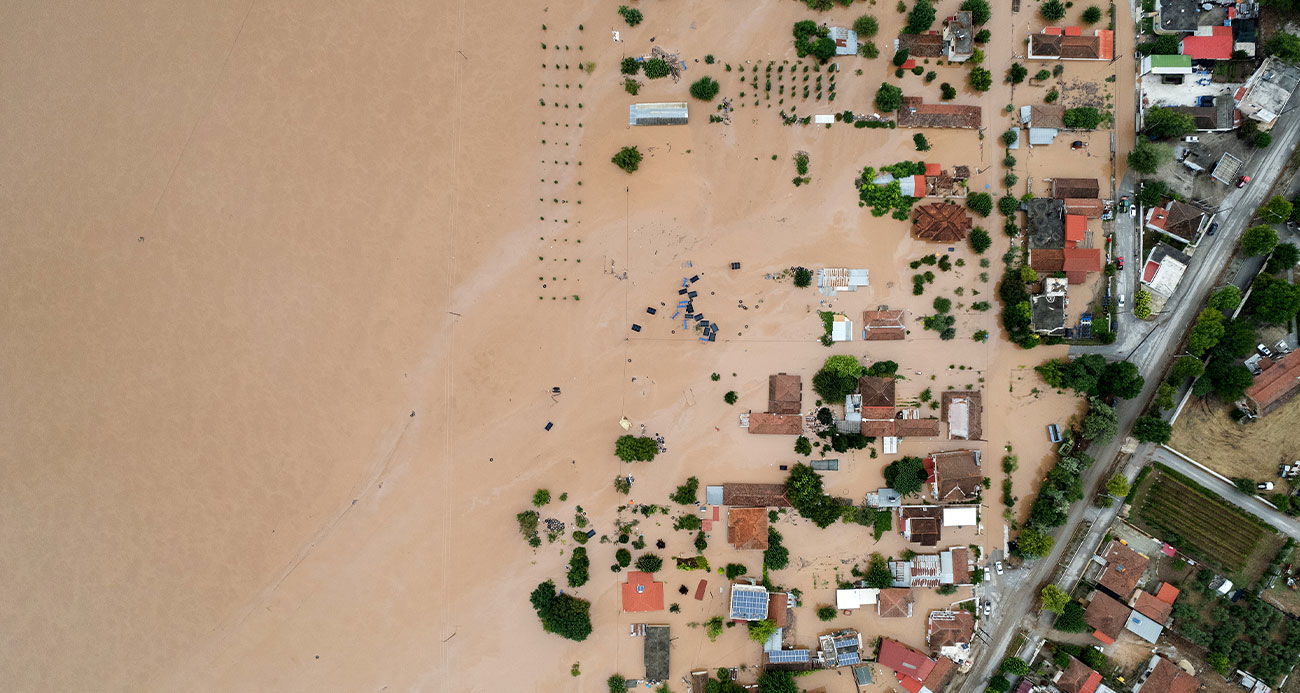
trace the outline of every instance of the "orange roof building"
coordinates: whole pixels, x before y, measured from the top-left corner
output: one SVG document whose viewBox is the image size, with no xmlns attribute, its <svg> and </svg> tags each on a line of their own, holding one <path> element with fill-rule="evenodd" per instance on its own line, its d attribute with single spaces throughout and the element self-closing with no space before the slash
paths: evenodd
<svg viewBox="0 0 1300 693">
<path fill-rule="evenodd" d="M 1293 399 L 1300 391 L 1300 355 L 1300 351 L 1293 351 L 1275 362 L 1254 379 L 1253 385 L 1246 390 L 1245 395 L 1247 402 L 1258 416 L 1266 416 L 1272 413 Z"/>
<path fill-rule="evenodd" d="M 1093 693 L 1097 690 L 1103 679 L 1102 675 L 1089 667 L 1078 659 L 1071 656 L 1069 667 L 1059 674 L 1055 681 L 1055 685 L 1064 693 Z"/>
<path fill-rule="evenodd" d="M 803 433 L 803 415 L 793 414 L 785 415 L 762 412 L 760 413 L 750 413 L 748 431 L 751 434 L 788 435 L 799 435 Z"/>
<path fill-rule="evenodd" d="M 1169 618 L 1173 605 L 1160 600 L 1156 596 L 1144 591 L 1139 591 L 1133 605 L 1134 610 L 1163 626 Z"/>
<path fill-rule="evenodd" d="M 628 576 L 628 582 L 622 585 L 622 591 L 623 611 L 628 612 L 647 612 L 664 610 L 664 582 L 654 582 L 653 574 L 640 571 L 629 571 Z"/>
<path fill-rule="evenodd" d="M 785 415 L 801 413 L 802 397 L 801 376 L 780 373 L 769 376 L 769 403 L 768 412 Z"/>
<path fill-rule="evenodd" d="M 914 208 L 912 215 L 912 234 L 915 239 L 938 243 L 957 243 L 965 240 L 974 225 L 972 219 L 962 206 L 949 202 L 936 202 Z"/>
<path fill-rule="evenodd" d="M 768 546 L 768 510 L 764 507 L 757 507 L 745 508 L 733 507 L 728 510 L 728 541 L 738 550 L 766 550 Z"/>
<path fill-rule="evenodd" d="M 900 310 L 869 310 L 863 312 L 863 323 L 864 341 L 905 340 L 906 332 L 903 320 L 904 311 Z"/>
<path fill-rule="evenodd" d="M 1093 198 L 1064 198 L 1066 214 L 1080 215 L 1089 218 L 1101 218 L 1104 212 L 1104 204 L 1101 199 Z"/>
<path fill-rule="evenodd" d="M 1181 590 L 1166 582 L 1162 582 L 1158 591 L 1155 596 L 1159 600 L 1173 606 Z"/>
<path fill-rule="evenodd" d="M 1066 214 L 1064 218 L 1065 240 L 1065 247 L 1070 248 L 1077 247 L 1079 243 L 1085 239 L 1087 228 L 1087 218 L 1080 215 Z"/>
<path fill-rule="evenodd" d="M 911 617 L 914 598 L 911 588 L 888 588 L 880 590 L 877 600 L 878 616 L 885 618 L 902 618 Z"/>
<path fill-rule="evenodd" d="M 1085 623 L 1095 629 L 1093 635 L 1105 645 L 1113 644 L 1125 627 L 1131 610 L 1123 603 L 1118 601 L 1101 591 L 1095 591 L 1092 599 L 1085 611 L 1084 618 Z"/>
<path fill-rule="evenodd" d="M 1157 659 L 1157 663 L 1140 687 L 1141 693 L 1192 693 L 1200 688 L 1200 683 L 1195 677 L 1185 672 L 1168 659 L 1156 655 L 1152 658 Z"/>
<path fill-rule="evenodd" d="M 935 103 L 926 104 L 921 97 L 904 96 L 896 115 L 898 127 L 919 128 L 961 128 L 972 129 L 980 127 L 982 119 L 982 108 L 978 106 Z"/>
<path fill-rule="evenodd" d="M 1148 558 L 1134 551 L 1117 540 L 1112 540 L 1103 552 L 1101 557 L 1107 562 L 1097 580 L 1098 586 L 1119 600 L 1128 601 L 1136 588 L 1149 562 Z"/>
</svg>

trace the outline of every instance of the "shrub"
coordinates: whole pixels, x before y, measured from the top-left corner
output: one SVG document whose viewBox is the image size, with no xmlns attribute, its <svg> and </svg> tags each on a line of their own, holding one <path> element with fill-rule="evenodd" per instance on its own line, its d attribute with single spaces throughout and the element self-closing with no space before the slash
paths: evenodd
<svg viewBox="0 0 1300 693">
<path fill-rule="evenodd" d="M 1023 676 L 1029 673 L 1029 666 L 1025 661 L 1017 657 L 1009 656 L 1003 660 L 999 671 L 1016 676 Z"/>
<path fill-rule="evenodd" d="M 1058 0 L 1048 0 L 1041 4 L 1039 10 L 1041 15 L 1048 21 L 1057 21 L 1063 18 L 1065 14 L 1065 6 Z"/>
<path fill-rule="evenodd" d="M 535 507 L 541 507 L 547 505 L 551 499 L 551 495 L 548 489 L 538 489 L 533 496 L 532 502 Z"/>
<path fill-rule="evenodd" d="M 832 621 L 838 614 L 837 610 L 834 606 L 824 605 L 817 609 L 817 616 L 822 621 Z"/>
<path fill-rule="evenodd" d="M 1095 108 L 1089 107 L 1077 107 L 1067 109 L 1064 114 L 1063 119 L 1066 128 L 1087 129 L 1096 129 L 1108 116 Z"/>
<path fill-rule="evenodd" d="M 652 438 L 643 436 L 637 437 L 630 435 L 623 435 L 616 440 L 615 449 L 615 455 L 625 462 L 648 462 L 653 460 L 658 450 L 656 441 Z"/>
<path fill-rule="evenodd" d="M 984 92 L 988 91 L 992 85 L 992 75 L 990 71 L 981 67 L 975 67 L 970 72 L 968 76 L 970 86 L 977 91 Z"/>
<path fill-rule="evenodd" d="M 639 10 L 622 5 L 617 10 L 618 14 L 623 17 L 628 25 L 633 27 L 641 23 L 643 16 Z"/>
<path fill-rule="evenodd" d="M 574 588 L 580 587 L 588 582 L 589 578 L 589 561 L 585 547 L 579 546 L 574 549 L 569 562 L 567 581 L 569 587 Z"/>
<path fill-rule="evenodd" d="M 541 583 L 530 595 L 530 602 L 537 613 L 545 631 L 576 641 L 583 641 L 590 635 L 592 628 L 589 614 L 590 603 L 567 594 L 557 594 L 553 580 Z"/>
<path fill-rule="evenodd" d="M 1157 417 L 1151 416 L 1145 416 L 1140 418 L 1134 423 L 1133 430 L 1134 437 L 1141 442 L 1148 442 L 1163 445 L 1168 444 L 1171 434 L 1172 428 L 1169 423 Z"/>
<path fill-rule="evenodd" d="M 670 495 L 670 500 L 676 503 L 684 505 L 695 505 L 698 501 L 698 493 L 699 481 L 695 476 L 691 476 L 684 484 L 678 486 L 672 495 Z"/>
<path fill-rule="evenodd" d="M 969 195 L 966 201 L 966 207 L 986 218 L 992 212 L 993 206 L 992 198 L 990 194 L 982 192 L 976 192 Z"/>
<path fill-rule="evenodd" d="M 991 246 L 992 242 L 990 236 L 987 231 L 977 226 L 969 235 L 969 241 L 972 249 L 978 254 L 982 254 Z"/>
<path fill-rule="evenodd" d="M 956 97 L 957 93 L 956 89 L 946 82 L 940 85 L 941 93 L 941 100 L 950 100 Z"/>
<path fill-rule="evenodd" d="M 608 693 L 625 693 L 626 687 L 626 682 L 625 678 L 618 674 L 613 674 L 606 680 Z"/>
<path fill-rule="evenodd" d="M 663 564 L 663 560 L 655 554 L 649 553 L 640 556 L 637 560 L 635 564 L 638 570 L 649 573 L 654 573 L 662 569 Z"/>
<path fill-rule="evenodd" d="M 909 57 L 909 49 L 903 48 L 896 53 L 891 62 L 897 67 L 902 67 Z"/>
<path fill-rule="evenodd" d="M 629 94 L 634 96 L 638 94 L 641 83 L 633 79 L 625 78 L 624 85 L 625 91 Z"/>
<path fill-rule="evenodd" d="M 622 567 L 628 567 L 631 563 L 631 555 L 630 551 L 624 548 L 620 548 L 616 550 L 615 556 L 617 564 Z"/>
<path fill-rule="evenodd" d="M 736 403 L 738 399 L 738 394 L 734 391 L 728 391 L 724 396 L 724 400 L 727 404 L 732 405 Z"/>
<path fill-rule="evenodd" d="M 1082 15 L 1083 22 L 1087 24 L 1094 24 L 1100 21 L 1102 17 L 1101 10 L 1096 6 L 1090 6 L 1086 9 L 1085 9 Z"/>
<path fill-rule="evenodd" d="M 630 174 L 637 170 L 643 157 L 635 145 L 631 147 L 624 147 L 612 157 L 611 161 L 617 166 Z"/>
<path fill-rule="evenodd" d="M 1059 614 L 1063 611 L 1065 606 L 1070 600 L 1069 594 L 1054 584 L 1048 584 L 1042 588 L 1040 595 L 1042 603 L 1043 609 L 1049 611 Z M 1023 675 L 1023 673 L 1016 673 L 1016 675 Z"/>
<path fill-rule="evenodd" d="M 1008 70 L 1006 81 L 1012 84 L 1018 84 L 1023 82 L 1028 73 L 1028 69 L 1018 63 L 1013 63 Z"/>
<path fill-rule="evenodd" d="M 812 274 L 810 270 L 800 267 L 795 270 L 794 275 L 794 283 L 796 287 L 805 288 L 809 286 L 811 282 Z"/>
<path fill-rule="evenodd" d="M 924 135 L 920 133 L 916 133 L 913 137 L 915 147 L 917 151 L 928 151 L 931 147 L 928 141 Z"/>
<path fill-rule="evenodd" d="M 719 83 L 710 77 L 705 76 L 690 85 L 690 92 L 693 97 L 703 101 L 711 101 L 718 93 L 720 89 Z"/>
<path fill-rule="evenodd" d="M 1055 102 L 1059 97 L 1059 90 L 1053 89 L 1047 93 L 1044 98 L 1045 103 L 1051 104 Z"/>
<path fill-rule="evenodd" d="M 646 61 L 643 66 L 643 71 L 646 77 L 650 79 L 657 79 L 669 76 L 671 74 L 671 70 L 667 62 L 658 58 L 653 58 Z"/>
<path fill-rule="evenodd" d="M 898 109 L 901 105 L 902 91 L 900 87 L 886 83 L 882 83 L 877 92 L 875 98 L 875 104 L 880 111 L 886 113 L 892 112 Z"/>
<path fill-rule="evenodd" d="M 784 569 L 788 564 L 789 556 L 789 552 L 787 548 L 783 546 L 781 535 L 773 528 L 769 526 L 769 546 L 764 552 L 763 564 L 765 569 L 774 571 Z"/>
<path fill-rule="evenodd" d="M 987 23 L 991 17 L 991 9 L 988 0 L 965 0 L 960 6 L 960 10 L 965 11 L 970 11 L 972 14 L 972 23 L 977 26 Z"/>
<path fill-rule="evenodd" d="M 1035 75 L 1035 79 L 1041 81 L 1049 79 L 1051 76 L 1051 72 L 1045 69 L 1040 69 Z"/>
<path fill-rule="evenodd" d="M 975 35 L 974 39 L 977 44 L 987 44 L 991 37 L 991 32 L 987 29 L 982 29 Z"/>
<path fill-rule="evenodd" d="M 874 37 L 878 31 L 878 23 L 875 17 L 869 14 L 865 14 L 860 16 L 854 21 L 853 26 L 854 30 L 858 35 L 862 39 Z"/>
</svg>

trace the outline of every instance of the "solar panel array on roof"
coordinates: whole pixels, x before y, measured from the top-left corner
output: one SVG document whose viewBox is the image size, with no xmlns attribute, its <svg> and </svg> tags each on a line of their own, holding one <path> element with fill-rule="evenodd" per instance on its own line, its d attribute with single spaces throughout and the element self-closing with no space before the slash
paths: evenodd
<svg viewBox="0 0 1300 693">
<path fill-rule="evenodd" d="M 852 649 L 856 650 L 859 646 L 859 640 L 855 637 L 845 637 L 845 638 L 834 639 L 834 645 L 836 649 Z"/>
<path fill-rule="evenodd" d="M 794 663 L 805 663 L 810 661 L 810 652 L 806 649 L 787 650 L 771 651 L 767 653 L 769 663 L 773 664 Z"/>
<path fill-rule="evenodd" d="M 861 658 L 857 652 L 848 652 L 839 654 L 838 659 L 838 664 L 841 666 L 856 664 L 860 662 Z"/>
<path fill-rule="evenodd" d="M 768 596 L 765 590 L 745 590 L 733 588 L 731 598 L 731 619 L 760 620 L 767 616 Z"/>
</svg>

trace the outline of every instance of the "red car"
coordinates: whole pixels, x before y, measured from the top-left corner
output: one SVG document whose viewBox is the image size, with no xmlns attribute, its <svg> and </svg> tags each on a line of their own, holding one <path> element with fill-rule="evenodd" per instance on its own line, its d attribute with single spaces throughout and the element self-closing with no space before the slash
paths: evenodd
<svg viewBox="0 0 1300 693">
<path fill-rule="evenodd" d="M 1116 264 L 1117 270 L 1122 271 L 1124 267 L 1124 258 L 1120 255 L 1116 260 Z"/>
<path fill-rule="evenodd" d="M 1239 179 L 1237 183 L 1237 188 L 1244 188 L 1251 180 L 1249 176 L 1242 175 Z"/>
</svg>

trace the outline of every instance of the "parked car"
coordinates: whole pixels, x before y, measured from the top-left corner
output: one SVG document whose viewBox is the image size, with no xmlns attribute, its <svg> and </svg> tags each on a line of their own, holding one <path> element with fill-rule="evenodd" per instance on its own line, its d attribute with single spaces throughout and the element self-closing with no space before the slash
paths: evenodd
<svg viewBox="0 0 1300 693">
<path fill-rule="evenodd" d="M 1119 201 L 1119 212 L 1123 213 L 1127 211 L 1129 202 L 1128 201 L 1128 196 L 1122 196 Z"/>
<path fill-rule="evenodd" d="M 1274 484 L 1271 482 L 1264 482 L 1260 483 L 1257 483 L 1257 490 L 1264 491 L 1270 491 L 1274 489 Z"/>
<path fill-rule="evenodd" d="M 1137 207 L 1138 206 L 1134 205 L 1129 207 L 1129 213 L 1131 217 L 1136 218 L 1137 214 Z"/>
<path fill-rule="evenodd" d="M 1004 571 L 1003 562 L 999 560 L 995 564 L 995 569 L 998 575 L 1002 575 Z"/>
<path fill-rule="evenodd" d="M 1081 149 L 1085 147 L 1085 142 L 1077 140 L 1072 143 L 1071 147 L 1076 150 Z"/>
<path fill-rule="evenodd" d="M 1257 345 L 1256 350 L 1262 355 L 1269 358 L 1273 358 L 1273 353 L 1266 345 L 1261 343 Z"/>
<path fill-rule="evenodd" d="M 1199 143 L 1199 136 L 1184 136 L 1184 142 L 1189 143 Z"/>
<path fill-rule="evenodd" d="M 1208 229 L 1207 235 L 1212 237 L 1216 233 L 1219 227 L 1218 222 L 1212 222 Z"/>
<path fill-rule="evenodd" d="M 1237 185 L 1238 188 L 1243 188 L 1250 182 L 1251 178 L 1245 175 L 1241 175 L 1238 180 Z"/>
<path fill-rule="evenodd" d="M 985 601 L 983 608 L 983 613 L 985 617 L 989 617 L 991 614 L 991 602 Z"/>
<path fill-rule="evenodd" d="M 1123 310 L 1125 306 L 1125 295 L 1121 293 L 1118 296 L 1118 309 Z"/>
<path fill-rule="evenodd" d="M 1122 271 L 1124 268 L 1124 260 L 1123 256 L 1119 256 L 1116 260 L 1116 264 L 1117 270 Z"/>
</svg>

